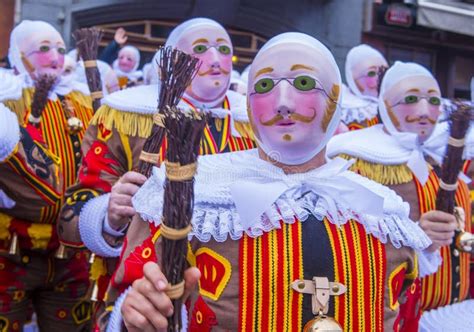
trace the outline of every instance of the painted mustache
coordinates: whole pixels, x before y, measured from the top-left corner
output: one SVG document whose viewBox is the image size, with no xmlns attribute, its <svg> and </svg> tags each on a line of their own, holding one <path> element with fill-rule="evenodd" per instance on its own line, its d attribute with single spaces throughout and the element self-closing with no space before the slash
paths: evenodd
<svg viewBox="0 0 474 332">
<path fill-rule="evenodd" d="M 408 114 L 405 118 L 405 121 L 408 123 L 421 122 L 419 121 L 425 120 L 429 121 L 432 124 L 436 124 L 437 121 L 428 117 L 424 116 L 419 117 L 415 117 L 411 118 Z"/>
<path fill-rule="evenodd" d="M 214 68 L 210 68 L 210 69 L 204 72 L 198 72 L 198 75 L 201 76 L 205 76 L 215 72 L 215 70 Z M 221 68 L 219 68 L 220 73 L 224 74 L 225 75 L 229 75 L 230 71 L 226 71 L 225 69 Z"/>
<path fill-rule="evenodd" d="M 316 112 L 313 108 L 313 115 L 309 116 L 305 116 L 298 113 L 291 113 L 288 115 L 288 119 L 305 123 L 309 123 L 313 121 L 316 116 Z M 260 119 L 260 123 L 265 126 L 272 126 L 281 121 L 285 119 L 285 117 L 280 114 L 278 114 L 274 116 L 274 117 L 267 121 L 262 121 L 261 117 Z"/>
</svg>

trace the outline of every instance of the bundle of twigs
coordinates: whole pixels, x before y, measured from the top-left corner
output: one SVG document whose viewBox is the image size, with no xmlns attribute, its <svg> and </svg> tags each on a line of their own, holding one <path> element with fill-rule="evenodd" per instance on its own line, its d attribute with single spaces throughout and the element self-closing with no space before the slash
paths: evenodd
<svg viewBox="0 0 474 332">
<path fill-rule="evenodd" d="M 184 289 L 184 272 L 186 268 L 187 246 L 188 241 L 187 235 L 190 231 L 194 200 L 194 177 L 201 138 L 207 122 L 204 113 L 182 112 L 167 108 L 164 120 L 167 134 L 168 146 L 165 163 L 167 179 L 165 185 L 163 212 L 161 227 L 162 243 L 162 257 L 161 261 L 163 272 L 171 286 L 167 292 L 173 303 L 175 309 L 173 315 L 168 320 L 168 331 L 181 331 L 181 319 L 182 293 Z"/>
<path fill-rule="evenodd" d="M 48 96 L 51 89 L 56 81 L 56 76 L 48 75 L 40 75 L 35 82 L 35 89 L 31 105 L 31 112 L 29 118 L 29 122 L 37 126 L 40 122 L 41 115 L 43 111 L 48 100 Z"/>
<path fill-rule="evenodd" d="M 380 66 L 378 69 L 377 76 L 378 74 L 377 86 L 377 90 L 379 94 L 380 92 L 382 81 L 386 72 L 388 69 L 388 67 L 384 66 Z"/>
<path fill-rule="evenodd" d="M 468 104 L 458 101 L 455 102 L 456 110 L 451 113 L 449 118 L 450 136 L 448 143 L 441 170 L 440 187 L 437 195 L 436 206 L 438 210 L 452 214 L 454 212 L 455 202 L 455 193 L 457 186 L 458 176 L 463 167 L 464 159 L 463 161 L 464 140 L 470 125 L 470 121 L 472 109 Z"/>
<path fill-rule="evenodd" d="M 73 36 L 76 41 L 77 52 L 84 62 L 87 81 L 93 102 L 94 113 L 100 106 L 100 99 L 103 97 L 102 84 L 99 70 L 97 66 L 98 47 L 103 34 L 102 30 L 95 28 L 84 28 L 74 31 Z"/>
<path fill-rule="evenodd" d="M 158 111 L 154 116 L 154 119 L 151 134 L 145 142 L 142 151 L 138 167 L 138 171 L 149 178 L 153 166 L 156 165 L 159 159 L 159 153 L 165 133 L 163 119 L 164 110 L 174 108 L 179 102 L 187 87 L 191 82 L 197 72 L 198 66 L 198 59 L 171 47 L 167 47 L 160 50 L 160 57 L 158 61 L 160 82 L 159 90 Z"/>
</svg>

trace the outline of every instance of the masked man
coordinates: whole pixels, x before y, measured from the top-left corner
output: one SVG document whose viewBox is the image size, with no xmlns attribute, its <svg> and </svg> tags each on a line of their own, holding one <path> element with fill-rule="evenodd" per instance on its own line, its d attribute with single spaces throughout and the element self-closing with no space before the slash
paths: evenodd
<svg viewBox="0 0 474 332">
<path fill-rule="evenodd" d="M 388 67 L 387 62 L 381 53 L 368 45 L 362 44 L 351 49 L 347 55 L 346 59 L 345 72 L 348 88 L 344 85 L 342 104 L 342 121 L 348 126 L 349 130 L 355 130 L 372 126 L 378 123 L 377 109 L 378 107 L 378 93 L 379 73 L 380 67 Z"/>
<path fill-rule="evenodd" d="M 379 100 L 379 110 L 383 123 L 369 128 L 335 137 L 328 145 L 327 153 L 330 158 L 337 156 L 356 159 L 353 169 L 364 176 L 391 187 L 410 204 L 410 215 L 413 220 L 418 220 L 420 225 L 434 242 L 430 249 L 436 256 L 431 257 L 431 261 L 423 262 L 420 258 L 420 265 L 427 264 L 435 268 L 436 273 L 416 281 L 407 294 L 406 304 L 402 307 L 400 316 L 393 328 L 398 329 L 409 328 L 416 330 L 421 311 L 434 309 L 465 300 L 468 294 L 469 284 L 469 254 L 450 248 L 457 225 L 453 216 L 436 210 L 435 202 L 440 183 L 437 172 L 442 157 L 439 153 L 440 145 L 446 144 L 447 140 L 432 139 L 431 136 L 440 113 L 441 97 L 439 85 L 430 72 L 418 64 L 398 62 L 387 71 L 382 82 Z M 465 210 L 465 219 L 462 223 L 466 231 L 470 231 L 470 198 L 466 184 L 460 180 L 456 195 L 456 204 Z M 446 318 L 446 323 L 451 326 L 452 320 Z M 472 319 L 462 321 L 472 325 Z M 441 266 L 435 263 L 441 258 L 442 262 Z"/>
<path fill-rule="evenodd" d="M 143 74 L 141 70 L 137 70 L 140 64 L 140 51 L 135 47 L 130 45 L 126 45 L 120 50 L 118 54 L 118 58 L 114 61 L 112 66 L 114 70 L 118 77 L 120 88 L 122 89 L 136 85 L 140 80 L 143 80 Z"/>
<path fill-rule="evenodd" d="M 334 318 L 346 330 L 380 330 L 393 324 L 397 311 L 389 309 L 389 304 L 395 304 L 399 293 L 411 278 L 417 275 L 414 251 L 424 249 L 430 242 L 420 228 L 408 218 L 408 208 L 394 192 L 347 170 L 351 163 L 340 159 L 325 163 L 325 145 L 334 132 L 340 120 L 339 108 L 341 79 L 338 68 L 332 55 L 324 45 L 312 37 L 299 33 L 286 33 L 273 38 L 262 47 L 251 66 L 248 85 L 249 114 L 259 149 L 199 158 L 197 175 L 195 179 L 195 201 L 190 242 L 189 262 L 193 267 L 185 273 L 190 331 L 228 330 L 301 331 L 306 322 L 321 311 Z M 174 310 L 164 290 L 168 284 L 155 261 L 161 262 L 161 219 L 164 172 L 163 168 L 155 170 L 153 175 L 134 196 L 133 201 L 137 214 L 127 234 L 127 245 L 117 275 L 122 273 L 125 281 L 132 274 L 139 278 L 127 292 L 117 302 L 110 319 L 109 330 L 113 332 L 120 320 L 120 308 L 128 331 L 150 331 L 166 327 L 166 317 Z M 149 251 L 152 257 L 141 272 L 139 261 Z M 323 289 L 325 284 L 334 286 L 328 295 Z M 320 302 L 316 298 L 322 292 L 329 296 Z M 199 290 L 194 289 L 200 273 Z"/>
<path fill-rule="evenodd" d="M 105 257 L 118 257 L 121 251 L 121 243 L 130 219 L 135 212 L 131 205 L 131 197 L 145 180 L 143 176 L 133 171 L 138 165 L 140 152 L 153 124 L 153 115 L 157 112 L 158 84 L 130 88 L 110 95 L 104 98 L 102 108 L 98 110 L 87 133 L 83 146 L 84 157 L 77 184 L 69 189 L 60 221 L 59 232 L 61 240 L 69 246 L 85 246 L 98 256 Z M 185 22 L 177 27 L 171 34 L 166 44 L 177 48 L 198 57 L 202 62 L 199 72 L 193 80 L 180 104 L 184 108 L 210 112 L 211 114 L 201 145 L 201 154 L 211 154 L 253 148 L 252 133 L 246 113 L 246 105 L 244 97 L 228 90 L 232 65 L 232 47 L 229 36 L 223 27 L 216 22 L 208 19 L 199 18 Z M 102 298 L 107 286 L 109 276 L 114 270 L 116 260 L 112 259 L 105 266 L 102 260 L 96 260 L 92 278 L 101 286 L 97 298 Z M 160 154 L 165 156 L 166 142 Z M 155 73 L 159 72 L 154 61 Z"/>
<path fill-rule="evenodd" d="M 24 21 L 12 31 L 9 55 L 10 63 L 18 75 L 5 77 L 0 80 L 0 98 L 16 115 L 21 128 L 21 136 L 25 139 L 29 138 L 28 145 L 24 147 L 26 160 L 12 156 L 5 165 L 9 170 L 0 172 L 0 188 L 18 203 L 13 209 L 0 209 L 0 242 L 3 250 L 12 253 L 0 257 L 2 281 L 2 304 L 0 308 L 0 321 L 7 332 L 23 325 L 31 311 L 31 306 L 36 311 L 40 328 L 46 330 L 57 330 L 80 331 L 87 327 L 90 317 L 90 305 L 83 299 L 88 288 L 87 258 L 86 254 L 60 250 L 55 225 L 60 209 L 66 187 L 74 183 L 81 159 L 81 142 L 87 125 L 93 114 L 90 97 L 85 95 L 87 88 L 73 82 L 61 81 L 64 62 L 65 46 L 60 34 L 49 24 L 39 21 Z M 32 99 L 36 92 L 34 84 L 46 74 L 57 78 L 50 91 L 45 86 L 39 86 L 47 103 L 32 113 Z M 45 202 L 37 202 L 35 195 L 41 197 Z M 54 175 L 54 186 L 49 180 Z"/>
</svg>

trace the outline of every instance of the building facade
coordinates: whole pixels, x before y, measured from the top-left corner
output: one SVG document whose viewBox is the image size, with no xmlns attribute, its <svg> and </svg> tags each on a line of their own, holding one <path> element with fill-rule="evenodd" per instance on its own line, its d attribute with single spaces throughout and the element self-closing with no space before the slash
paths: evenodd
<svg viewBox="0 0 474 332">
<path fill-rule="evenodd" d="M 315 36 L 326 44 L 334 53 L 339 64 L 343 65 L 345 55 L 351 47 L 360 43 L 363 18 L 363 0 L 201 0 L 26 0 L 15 0 L 21 2 L 21 19 L 41 19 L 50 22 L 61 32 L 69 45 L 73 45 L 71 33 L 76 27 L 101 26 L 111 29 L 122 25 L 133 33 L 129 41 L 136 42 L 143 51 L 150 52 L 159 47 L 155 43 L 162 41 L 173 26 L 189 18 L 202 16 L 215 19 L 229 29 L 239 58 L 236 64 L 239 68 L 244 67 L 251 59 L 260 45 L 276 34 L 288 31 L 300 31 Z M 113 37 L 107 31 L 105 41 L 109 40 Z"/>
<path fill-rule="evenodd" d="M 129 32 L 129 42 L 139 47 L 142 52 L 142 63 L 150 60 L 156 49 L 163 44 L 167 36 L 174 26 L 187 19 L 202 16 L 215 19 L 228 29 L 235 47 L 235 67 L 240 70 L 249 64 L 261 45 L 274 35 L 288 31 L 299 31 L 315 36 L 331 49 L 343 73 L 345 57 L 350 48 L 362 42 L 368 43 L 381 51 L 391 64 L 397 60 L 418 62 L 431 69 L 438 79 L 444 96 L 470 98 L 470 81 L 474 73 L 474 0 L 235 0 L 0 0 L 1 10 L 4 6 L 18 19 L 41 19 L 50 22 L 62 33 L 68 45 L 74 47 L 71 32 L 78 27 L 99 26 L 105 30 L 102 47 L 111 41 L 116 28 L 123 27 Z M 0 58 L 6 54 L 8 31 L 13 25 L 6 15 L 0 15 Z"/>
</svg>

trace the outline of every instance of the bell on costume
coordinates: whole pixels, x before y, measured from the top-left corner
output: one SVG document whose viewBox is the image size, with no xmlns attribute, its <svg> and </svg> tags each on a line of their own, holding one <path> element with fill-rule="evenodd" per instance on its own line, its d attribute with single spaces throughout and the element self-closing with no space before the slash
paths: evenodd
<svg viewBox="0 0 474 332">
<path fill-rule="evenodd" d="M 342 332 L 343 328 L 341 326 L 334 318 L 326 316 L 322 314 L 317 316 L 311 320 L 307 323 L 305 325 L 303 329 L 303 332 L 312 332 L 321 331 Z"/>
<path fill-rule="evenodd" d="M 90 299 L 92 302 L 96 302 L 98 301 L 98 297 L 99 289 L 98 283 L 99 282 L 95 281 L 94 282 L 91 294 Z"/>
<path fill-rule="evenodd" d="M 346 291 L 346 286 L 340 283 L 334 282 L 329 282 L 328 278 L 324 277 L 315 277 L 311 280 L 295 280 L 291 285 L 292 289 L 300 293 L 312 295 L 312 311 L 315 316 L 312 320 L 305 324 L 303 331 L 306 332 L 319 331 L 336 332 L 343 331 L 341 325 L 333 318 L 326 315 L 329 308 L 329 302 L 330 296 L 336 296 L 344 294 Z"/>
<path fill-rule="evenodd" d="M 460 207 L 455 207 L 454 211 L 454 215 L 456 219 L 458 225 L 458 229 L 455 236 L 455 246 L 459 251 L 466 252 L 472 252 L 474 243 L 474 234 L 464 231 L 465 227 L 465 214 L 464 210 Z"/>
<path fill-rule="evenodd" d="M 60 245 L 55 254 L 55 258 L 59 259 L 63 259 L 67 258 L 67 254 L 65 245 L 61 244 Z"/>
<path fill-rule="evenodd" d="M 19 244 L 18 237 L 17 233 L 13 233 L 12 236 L 8 253 L 11 255 L 15 256 L 15 255 L 19 254 Z"/>
</svg>

